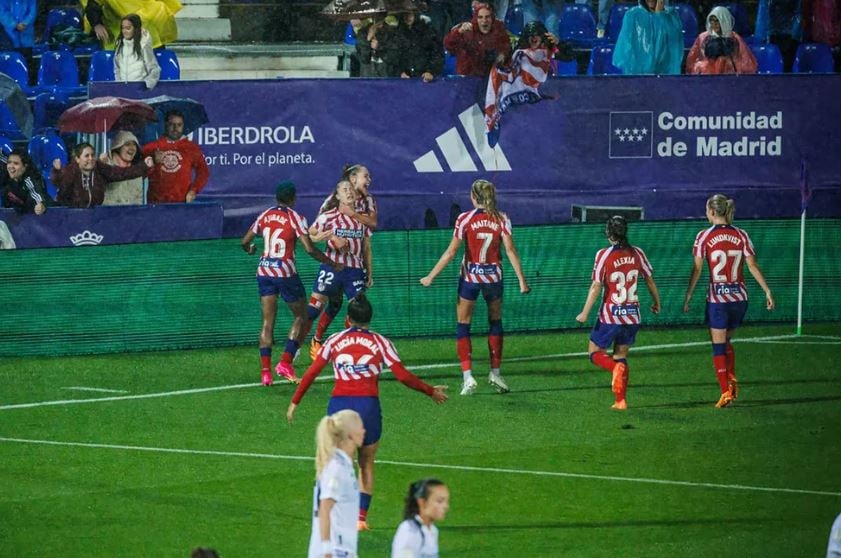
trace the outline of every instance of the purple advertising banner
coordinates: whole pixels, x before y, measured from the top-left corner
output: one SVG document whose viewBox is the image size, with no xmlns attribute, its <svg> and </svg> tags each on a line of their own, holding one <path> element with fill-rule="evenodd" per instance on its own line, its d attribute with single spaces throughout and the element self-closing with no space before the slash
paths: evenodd
<svg viewBox="0 0 841 558">
<path fill-rule="evenodd" d="M 211 179 L 198 199 L 219 202 L 225 207 L 225 234 L 241 234 L 257 213 L 272 203 L 273 186 L 283 179 L 292 179 L 299 187 L 298 209 L 310 219 L 335 185 L 344 163 L 365 163 L 374 178 L 371 189 L 379 204 L 380 228 L 417 228 L 449 224 L 452 212 L 469 207 L 468 187 L 477 178 L 489 179 L 498 186 L 501 206 L 519 225 L 571 221 L 571 205 L 643 207 L 646 220 L 703 217 L 705 198 L 717 191 L 735 198 L 739 218 L 793 217 L 800 214 L 800 164 L 805 162 L 813 195 L 809 213 L 821 217 L 841 217 L 841 158 L 836 147 L 841 145 L 841 77 L 834 75 L 751 76 L 583 77 L 552 79 L 540 89 L 549 98 L 534 105 L 515 107 L 502 116 L 500 140 L 495 149 L 487 145 L 480 101 L 484 96 L 484 84 L 476 78 L 451 78 L 425 84 L 415 80 L 322 79 L 209 82 L 162 82 L 151 92 L 133 84 L 93 83 L 90 96 L 113 95 L 139 98 L 161 95 L 192 98 L 204 104 L 211 122 L 194 134 L 210 165 Z"/>
<path fill-rule="evenodd" d="M 49 208 L 43 215 L 26 214 L 22 216 L 11 209 L 0 209 L 0 221 L 6 222 L 17 249 L 30 248 L 84 246 L 146 242 L 210 239 L 222 238 L 223 208 L 217 203 L 195 203 L 191 204 L 165 204 L 149 206 L 101 206 L 83 209 L 56 207 Z"/>
</svg>

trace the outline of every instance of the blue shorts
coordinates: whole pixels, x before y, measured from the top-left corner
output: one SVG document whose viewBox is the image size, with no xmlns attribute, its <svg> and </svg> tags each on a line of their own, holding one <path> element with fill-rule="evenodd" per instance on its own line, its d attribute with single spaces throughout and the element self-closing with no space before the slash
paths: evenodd
<svg viewBox="0 0 841 558">
<path fill-rule="evenodd" d="M 382 416 L 379 398 L 371 396 L 334 396 L 329 400 L 327 413 L 332 414 L 340 410 L 349 409 L 356 411 L 361 417 L 366 431 L 364 436 L 363 445 L 370 445 L 379 441 L 382 433 Z"/>
<path fill-rule="evenodd" d="M 289 303 L 304 299 L 306 295 L 304 288 L 299 276 L 297 274 L 291 277 L 284 278 L 257 276 L 258 289 L 261 297 L 266 296 L 276 296 L 279 294 L 285 302 Z"/>
<path fill-rule="evenodd" d="M 612 344 L 623 345 L 634 345 L 636 335 L 640 328 L 640 324 L 634 324 L 630 325 L 624 324 L 607 324 L 597 320 L 591 333 L 590 340 L 599 347 L 603 349 L 608 349 Z"/>
<path fill-rule="evenodd" d="M 349 300 L 366 289 L 366 282 L 365 271 L 360 268 L 346 267 L 338 273 L 331 265 L 321 264 L 316 280 L 314 282 L 312 292 L 330 297 L 331 299 L 336 293 L 340 295 L 342 291 Z"/>
<path fill-rule="evenodd" d="M 458 294 L 461 298 L 472 301 L 476 301 L 480 292 L 481 292 L 486 302 L 490 302 L 497 299 L 501 299 L 503 294 L 503 282 L 487 283 L 477 283 L 469 282 L 460 277 L 459 281 Z"/>
<path fill-rule="evenodd" d="M 706 319 L 711 329 L 735 329 L 741 325 L 747 310 L 748 301 L 738 301 L 740 302 L 719 303 L 707 302 Z"/>
</svg>

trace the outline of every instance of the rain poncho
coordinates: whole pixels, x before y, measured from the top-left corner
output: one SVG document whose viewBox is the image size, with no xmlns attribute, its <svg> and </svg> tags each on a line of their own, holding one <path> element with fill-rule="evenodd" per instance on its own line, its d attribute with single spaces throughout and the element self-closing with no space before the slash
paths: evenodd
<svg viewBox="0 0 841 558">
<path fill-rule="evenodd" d="M 841 0 L 802 0 L 802 23 L 807 40 L 823 43 L 833 47 L 841 44 Z"/>
<path fill-rule="evenodd" d="M 757 73 L 757 63 L 752 52 L 741 37 L 733 30 L 734 19 L 728 9 L 722 6 L 713 8 L 707 18 L 706 31 L 697 37 L 687 57 L 686 66 L 686 74 L 736 74 Z M 718 19 L 721 29 L 721 34 L 714 33 L 710 20 L 713 15 Z"/>
<path fill-rule="evenodd" d="M 101 8 L 102 23 L 108 31 L 109 39 L 103 45 L 104 49 L 113 50 L 115 46 L 115 39 L 120 32 L 121 18 L 133 12 L 140 16 L 143 28 L 149 31 L 152 38 L 152 47 L 156 48 L 174 42 L 177 38 L 177 29 L 175 19 L 175 15 L 182 7 L 178 0 L 80 0 L 87 17 L 85 21 L 85 31 L 90 31 L 98 22 L 88 20 L 93 19 L 88 8 L 88 4 L 98 4 Z"/>
<path fill-rule="evenodd" d="M 35 38 L 34 27 L 33 25 L 36 17 L 36 0 L 7 0 L 0 2 L 0 22 L 11 43 L 13 48 L 30 47 L 34 45 Z M 23 23 L 27 26 L 22 32 L 16 28 L 19 23 Z"/>
<path fill-rule="evenodd" d="M 624 17 L 620 34 L 617 40 L 613 56 L 613 65 L 621 69 L 624 74 L 680 74 L 683 55 L 682 23 L 679 15 L 675 9 L 668 7 L 663 12 L 650 12 L 642 4 L 629 10 Z"/>
</svg>

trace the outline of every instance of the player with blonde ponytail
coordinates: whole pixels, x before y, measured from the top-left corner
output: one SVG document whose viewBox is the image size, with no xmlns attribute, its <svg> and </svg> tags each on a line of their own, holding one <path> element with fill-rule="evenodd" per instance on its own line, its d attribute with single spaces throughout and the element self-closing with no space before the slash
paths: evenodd
<svg viewBox="0 0 841 558">
<path fill-rule="evenodd" d="M 359 490 L 353 465 L 353 455 L 362 444 L 365 432 L 361 417 L 356 411 L 345 409 L 322 418 L 316 430 L 316 480 L 313 496 L 313 522 L 308 558 L 321 558 L 325 556 L 345 556 L 352 558 L 357 556 L 357 512 L 359 500 Z"/>
</svg>

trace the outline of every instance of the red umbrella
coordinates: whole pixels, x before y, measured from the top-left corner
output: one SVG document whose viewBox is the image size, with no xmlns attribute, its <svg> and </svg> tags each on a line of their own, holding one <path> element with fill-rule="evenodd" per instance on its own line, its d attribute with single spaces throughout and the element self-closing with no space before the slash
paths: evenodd
<svg viewBox="0 0 841 558">
<path fill-rule="evenodd" d="M 66 110 L 59 119 L 58 124 L 59 130 L 63 133 L 72 132 L 105 133 L 113 128 L 126 129 L 137 129 L 157 120 L 155 110 L 144 102 L 137 100 L 108 96 L 90 99 Z"/>
</svg>

